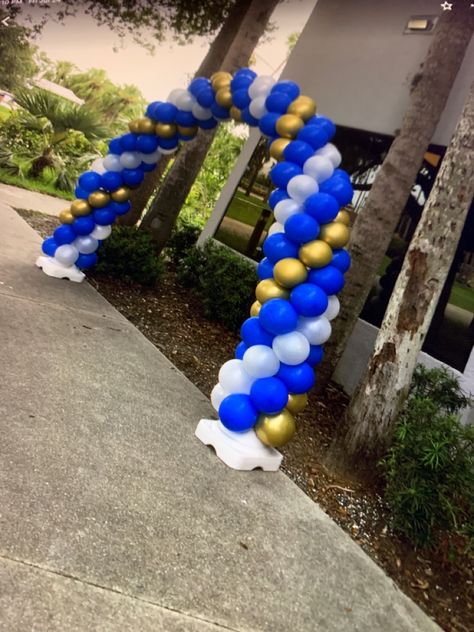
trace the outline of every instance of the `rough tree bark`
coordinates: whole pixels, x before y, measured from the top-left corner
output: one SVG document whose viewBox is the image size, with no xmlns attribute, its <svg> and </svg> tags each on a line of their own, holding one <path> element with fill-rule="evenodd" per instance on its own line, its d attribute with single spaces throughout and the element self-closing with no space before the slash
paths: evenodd
<svg viewBox="0 0 474 632">
<path fill-rule="evenodd" d="M 474 82 L 463 111 L 410 245 L 384 317 L 367 370 L 351 402 L 346 414 L 347 431 L 341 438 L 345 454 L 350 458 L 370 466 L 385 452 L 392 439 L 394 424 L 407 395 L 416 362 L 451 265 L 474 194 Z"/>
<path fill-rule="evenodd" d="M 444 12 L 438 23 L 424 63 L 413 79 L 410 103 L 398 135 L 394 140 L 378 173 L 365 205 L 358 215 L 353 229 L 349 247 L 352 258 L 352 265 L 346 276 L 346 285 L 340 296 L 341 310 L 338 318 L 334 320 L 331 340 L 327 343 L 325 358 L 318 370 L 318 390 L 322 390 L 333 373 L 344 350 L 373 284 L 380 264 L 387 249 L 421 165 L 423 157 L 435 131 L 473 32 L 474 12 L 468 5 L 456 6 L 456 10 Z"/>
<path fill-rule="evenodd" d="M 179 153 L 173 166 L 152 202 L 149 210 L 144 217 L 140 227 L 150 232 L 156 245 L 156 251 L 160 252 L 168 240 L 180 211 L 186 199 L 211 145 L 215 130 L 200 135 L 196 140 Z M 233 72 L 241 66 L 246 64 L 259 39 L 263 34 L 273 11 L 279 0 L 253 0 L 242 22 L 238 33 L 231 45 L 221 66 L 222 70 Z"/>
<path fill-rule="evenodd" d="M 231 43 L 237 34 L 252 0 L 237 0 L 210 47 L 194 76 L 209 76 L 214 72 L 220 70 Z M 166 170 L 167 165 L 174 156 L 168 155 L 163 155 L 155 171 L 147 173 L 143 182 L 132 194 L 130 200 L 132 207 L 128 213 L 118 218 L 117 223 L 127 226 L 132 226 L 138 223 L 149 200 L 159 185 Z M 190 146 L 186 145 L 180 149 L 179 153 L 187 151 Z"/>
</svg>

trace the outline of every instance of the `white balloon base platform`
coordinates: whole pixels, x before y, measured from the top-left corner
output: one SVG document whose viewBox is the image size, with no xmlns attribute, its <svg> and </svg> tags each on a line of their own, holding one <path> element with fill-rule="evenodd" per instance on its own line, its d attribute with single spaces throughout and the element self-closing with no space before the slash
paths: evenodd
<svg viewBox="0 0 474 632">
<path fill-rule="evenodd" d="M 228 466 L 234 469 L 247 471 L 259 468 L 265 471 L 279 471 L 283 456 L 275 449 L 264 445 L 257 437 L 253 429 L 242 433 L 235 433 L 227 430 L 219 420 L 201 419 L 194 434 L 203 444 L 213 446 L 217 456 Z"/>
<path fill-rule="evenodd" d="M 48 256 L 39 256 L 36 261 L 36 265 L 43 270 L 44 273 L 49 276 L 61 279 L 68 279 L 75 282 L 82 282 L 86 275 L 78 269 L 76 265 L 69 266 L 65 266 L 61 264 L 53 258 Z"/>
</svg>

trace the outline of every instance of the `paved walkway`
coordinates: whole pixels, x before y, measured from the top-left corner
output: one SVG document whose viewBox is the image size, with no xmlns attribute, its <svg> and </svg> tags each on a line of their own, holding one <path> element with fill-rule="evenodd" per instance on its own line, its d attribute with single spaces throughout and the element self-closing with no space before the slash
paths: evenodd
<svg viewBox="0 0 474 632">
<path fill-rule="evenodd" d="M 63 200 L 52 196 L 24 189 L 18 187 L 0 183 L 0 202 L 15 208 L 19 208 L 41 212 L 56 216 L 70 204 L 67 200 Z"/>
<path fill-rule="evenodd" d="M 0 243 L 0 360 L 3 371 L 0 399 L 0 628 L 1 632 L 147 631 L 342 631 L 427 632 L 439 629 L 405 596 L 343 531 L 282 473 L 243 473 L 230 470 L 192 436 L 198 419 L 212 413 L 207 399 L 148 341 L 86 282 L 79 285 L 47 278 L 33 265 L 41 239 L 12 209 L 0 204 L 2 239 Z"/>
</svg>

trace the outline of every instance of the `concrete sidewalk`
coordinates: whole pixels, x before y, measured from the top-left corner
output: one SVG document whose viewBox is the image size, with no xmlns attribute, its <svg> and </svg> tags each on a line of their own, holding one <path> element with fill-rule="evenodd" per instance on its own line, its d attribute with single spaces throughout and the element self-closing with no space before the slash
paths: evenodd
<svg viewBox="0 0 474 632">
<path fill-rule="evenodd" d="M 0 630 L 5 632 L 28 631 L 216 631 L 220 629 L 242 631 L 432 631 L 440 629 L 405 597 L 361 549 L 282 473 L 238 472 L 228 469 L 192 435 L 199 418 L 212 414 L 208 401 L 168 360 L 87 283 L 78 285 L 49 278 L 33 266 L 41 239 L 11 208 L 0 204 L 0 305 L 2 388 L 0 403 Z"/>
<path fill-rule="evenodd" d="M 41 193 L 24 189 L 11 185 L 0 183 L 0 202 L 12 207 L 41 212 L 54 216 L 58 216 L 61 211 L 67 208 L 71 203 L 65 200 Z"/>
</svg>

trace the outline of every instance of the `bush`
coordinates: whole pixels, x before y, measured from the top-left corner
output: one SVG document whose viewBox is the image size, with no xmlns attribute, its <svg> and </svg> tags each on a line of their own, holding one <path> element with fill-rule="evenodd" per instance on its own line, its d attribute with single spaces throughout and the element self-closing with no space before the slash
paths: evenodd
<svg viewBox="0 0 474 632">
<path fill-rule="evenodd" d="M 192 289 L 202 301 L 206 317 L 223 324 L 231 330 L 237 330 L 243 321 L 248 317 L 250 306 L 254 300 L 254 290 L 256 282 L 256 271 L 254 265 L 226 248 L 218 245 L 209 240 L 203 248 L 193 247 L 178 266 L 178 278 L 183 285 Z"/>
<path fill-rule="evenodd" d="M 417 546 L 431 546 L 437 544 L 446 532 L 466 535 L 472 543 L 474 518 L 474 430 L 472 426 L 463 427 L 456 415 L 470 400 L 463 395 L 456 379 L 444 369 L 429 370 L 419 365 L 415 371 L 409 397 L 397 423 L 394 443 L 383 462 L 387 483 L 386 494 L 392 513 L 394 528 L 407 537 Z"/>
<path fill-rule="evenodd" d="M 176 226 L 169 240 L 168 240 L 166 253 L 173 262 L 177 265 L 189 252 L 196 243 L 199 236 L 202 230 L 202 226 L 187 220 L 183 220 L 180 225 Z"/>
<path fill-rule="evenodd" d="M 153 243 L 149 234 L 134 227 L 116 226 L 113 230 L 111 236 L 103 242 L 98 252 L 99 261 L 96 267 L 96 271 L 111 275 L 127 281 L 132 281 L 145 286 L 153 287 L 164 272 L 164 264 L 163 259 L 156 256 Z"/>
</svg>

